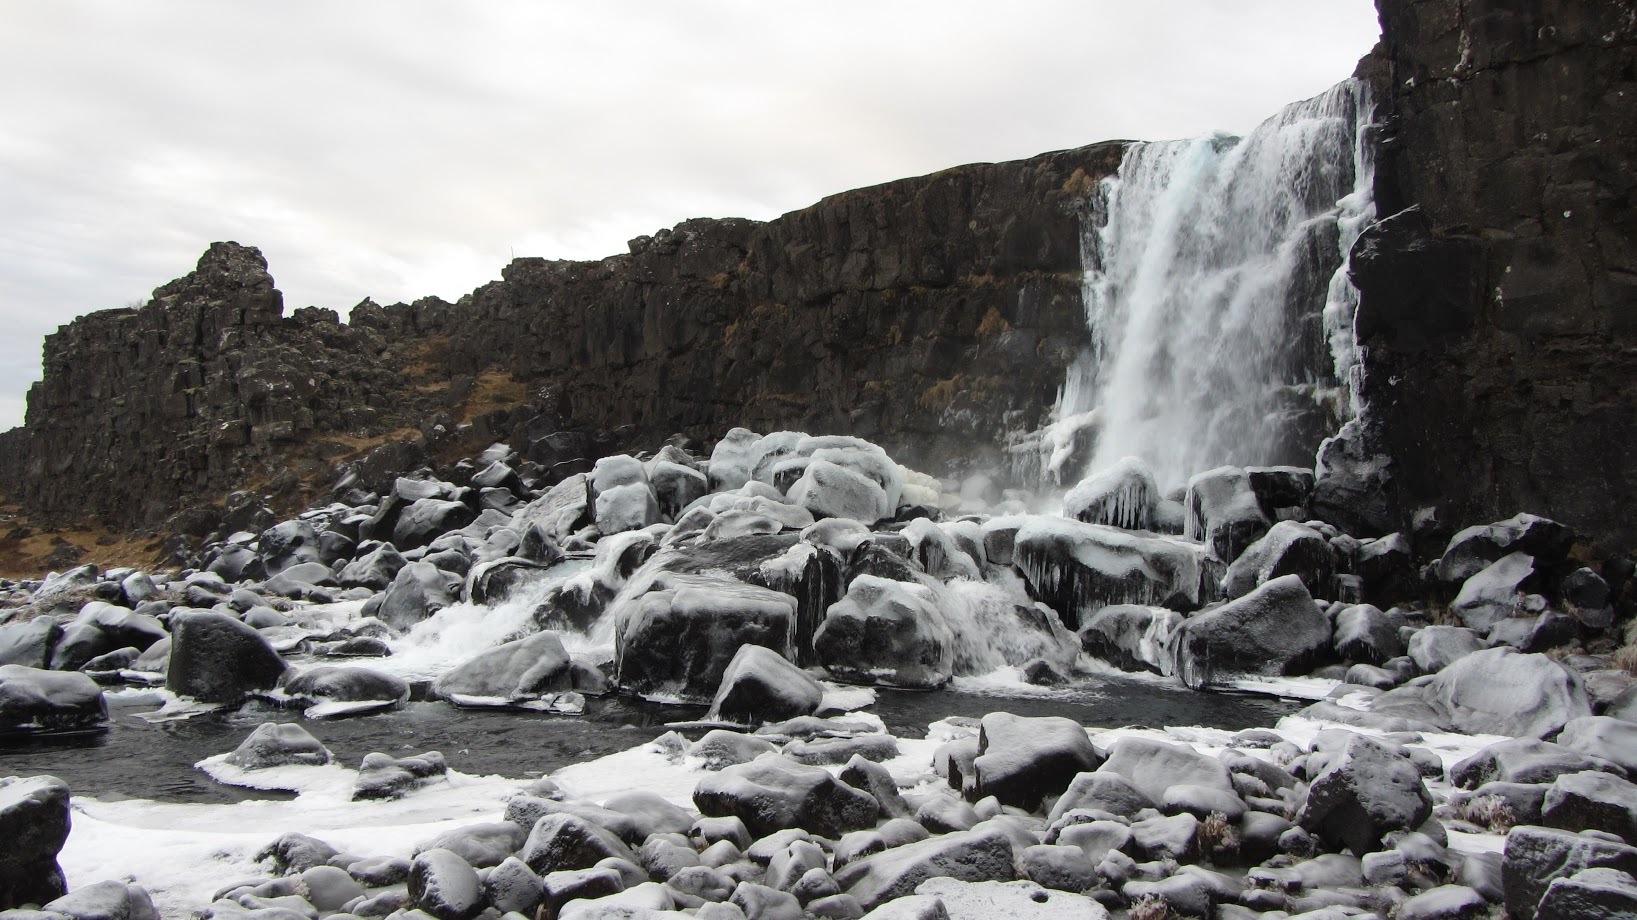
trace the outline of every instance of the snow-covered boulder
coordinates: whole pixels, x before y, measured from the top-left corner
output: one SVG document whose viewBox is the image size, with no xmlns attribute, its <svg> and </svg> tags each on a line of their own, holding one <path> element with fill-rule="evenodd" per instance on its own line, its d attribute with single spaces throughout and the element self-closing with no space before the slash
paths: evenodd
<svg viewBox="0 0 1637 920">
<path fill-rule="evenodd" d="M 417 561 L 404 565 L 394 577 L 391 584 L 381 597 L 379 608 L 374 614 L 382 621 L 397 630 L 406 631 L 439 610 L 451 605 L 459 599 L 465 581 L 460 575 L 444 571 L 428 561 Z"/>
<path fill-rule="evenodd" d="M 1072 719 L 1057 717 L 1027 718 L 997 711 L 984 716 L 980 723 L 978 755 L 974 762 L 976 795 L 980 798 L 992 795 L 1002 804 L 1034 811 L 1044 798 L 1060 796 L 1077 774 L 1096 769 L 1103 760 L 1093 747 L 1083 725 Z"/>
<path fill-rule="evenodd" d="M 491 700 L 515 703 L 538 699 L 549 694 L 574 689 L 572 662 L 556 632 L 546 631 L 508 642 L 480 653 L 446 672 L 433 682 L 429 696 L 458 703 L 468 700 Z"/>
<path fill-rule="evenodd" d="M 1343 659 L 1375 665 L 1379 665 L 1405 654 L 1405 644 L 1399 634 L 1401 624 L 1375 606 L 1367 604 L 1347 606 L 1336 614 L 1334 626 L 1333 645 L 1336 654 Z"/>
<path fill-rule="evenodd" d="M 262 532 L 257 539 L 258 556 L 267 575 L 274 576 L 294 565 L 307 562 L 318 562 L 320 558 L 319 535 L 316 529 L 306 521 L 292 520 L 280 523 Z"/>
<path fill-rule="evenodd" d="M 780 721 L 816 712 L 822 702 L 823 690 L 817 681 L 773 650 L 759 645 L 745 644 L 738 649 L 728 666 L 714 698 L 707 719 L 753 723 Z"/>
<path fill-rule="evenodd" d="M 1359 856 L 1382 848 L 1382 838 L 1390 832 L 1415 830 L 1432 814 L 1432 799 L 1414 762 L 1365 735 L 1353 735 L 1342 749 L 1312 781 L 1297 810 L 1296 822 L 1332 845 L 1347 848 Z"/>
<path fill-rule="evenodd" d="M 6 842 L 0 849 L 0 910 L 7 910 L 29 904 L 42 904 L 64 895 L 67 890 L 64 874 L 57 861 L 57 857 L 67 839 L 70 828 L 70 791 L 62 781 L 51 775 L 0 778 L 0 839 Z"/>
<path fill-rule="evenodd" d="M 932 879 L 952 879 L 965 882 L 1008 881 L 1016 879 L 1015 850 L 1011 839 L 997 827 L 986 828 L 946 834 L 892 848 L 849 863 L 835 873 L 836 882 L 865 909 L 871 911 L 891 901 L 913 895 L 922 884 Z"/>
<path fill-rule="evenodd" d="M 1080 645 L 1086 653 L 1109 662 L 1125 671 L 1145 671 L 1169 676 L 1174 669 L 1176 631 L 1184 621 L 1183 615 L 1165 608 L 1136 605 L 1112 605 L 1091 614 L 1079 630 Z"/>
<path fill-rule="evenodd" d="M 1084 479 L 1068 492 L 1063 501 L 1063 515 L 1086 523 L 1105 524 L 1129 530 L 1151 530 L 1155 510 L 1162 496 L 1147 464 L 1137 457 L 1125 457 L 1115 464 Z"/>
<path fill-rule="evenodd" d="M 227 755 L 226 762 L 246 770 L 262 769 L 276 766 L 295 765 L 317 766 L 329 763 L 332 758 L 330 752 L 314 737 L 299 725 L 292 723 L 277 723 L 269 721 L 258 726 L 234 751 Z"/>
<path fill-rule="evenodd" d="M 1031 517 L 1017 531 L 1014 546 L 1014 563 L 1025 576 L 1034 594 L 1058 612 L 1069 626 L 1077 628 L 1092 613 L 1106 606 L 1118 604 L 1146 604 L 1184 610 L 1194 609 L 1200 602 L 1200 547 L 1167 537 L 1140 536 L 1112 527 L 1046 517 Z"/>
<path fill-rule="evenodd" d="M 762 837 L 780 830 L 798 828 L 833 839 L 847 832 L 875 826 L 880 806 L 872 795 L 846 784 L 823 768 L 799 764 L 783 756 L 768 754 L 746 764 L 732 766 L 699 780 L 692 799 L 701 814 L 708 817 L 738 817 L 755 837 Z"/>
<path fill-rule="evenodd" d="M 1330 654 L 1331 625 L 1327 616 L 1319 610 L 1300 579 L 1291 574 L 1267 582 L 1245 596 L 1185 621 L 1177 633 L 1175 673 L 1190 687 L 1201 688 L 1221 680 L 1244 675 L 1274 675 L 1303 673 Z"/>
<path fill-rule="evenodd" d="M 1292 521 L 1282 521 L 1275 524 L 1230 564 L 1221 584 L 1228 598 L 1241 597 L 1270 580 L 1287 575 L 1297 575 L 1312 595 L 1330 596 L 1330 581 L 1336 567 L 1334 553 L 1326 538 L 1311 527 Z"/>
<path fill-rule="evenodd" d="M 1208 787 L 1232 793 L 1234 789 L 1229 770 L 1221 761 L 1197 752 L 1188 746 L 1126 736 L 1110 746 L 1107 760 L 1098 768 L 1097 772 L 1118 775 L 1154 803 L 1162 802 L 1171 787 L 1180 785 Z"/>
<path fill-rule="evenodd" d="M 583 473 L 577 473 L 566 478 L 514 514 L 510 526 L 524 533 L 530 525 L 538 525 L 546 534 L 559 543 L 577 531 L 583 522 L 589 517 L 588 476 Z"/>
<path fill-rule="evenodd" d="M 813 640 L 817 662 L 842 680 L 915 688 L 936 688 L 952 677 L 954 660 L 954 635 L 929 588 L 913 583 L 892 581 L 870 575 L 860 575 L 850 584 L 846 596 L 830 607 Z"/>
<path fill-rule="evenodd" d="M 465 527 L 476 519 L 476 512 L 463 502 L 436 498 L 422 498 L 402 510 L 392 530 L 392 542 L 399 550 L 404 551 L 428 545 L 443 534 Z"/>
<path fill-rule="evenodd" d="M 1228 466 L 1195 474 L 1189 481 L 1185 498 L 1185 535 L 1190 539 L 1202 541 L 1220 561 L 1231 562 L 1246 548 L 1266 533 L 1272 523 L 1265 514 L 1244 469 Z"/>
<path fill-rule="evenodd" d="M 0 665 L 13 665 L 42 669 L 49 668 L 53 651 L 63 634 L 62 626 L 54 616 L 39 616 L 24 622 L 7 624 L 0 627 Z"/>
<path fill-rule="evenodd" d="M 239 703 L 251 691 L 272 689 L 288 667 L 262 634 L 242 621 L 207 610 L 173 614 L 170 622 L 172 637 L 165 687 L 173 693 L 209 703 Z"/>
<path fill-rule="evenodd" d="M 373 669 L 353 666 L 316 666 L 299 672 L 287 671 L 281 680 L 280 688 L 288 698 L 308 704 L 379 702 L 394 705 L 406 702 L 411 691 L 408 683 L 397 676 Z"/>
<path fill-rule="evenodd" d="M 1630 875 L 1637 874 L 1637 848 L 1568 831 L 1529 826 L 1513 827 L 1507 835 L 1503 854 L 1502 877 L 1507 915 L 1518 920 L 1533 920 L 1544 894 L 1556 880 L 1570 878 L 1586 869 L 1596 868 L 1615 869 Z"/>
<path fill-rule="evenodd" d="M 761 436 L 742 427 L 735 427 L 727 432 L 714 448 L 708 465 L 709 485 L 710 491 L 717 492 L 737 489 L 752 479 L 753 450 Z"/>
<path fill-rule="evenodd" d="M 1428 674 L 1437 673 L 1457 661 L 1483 648 L 1483 641 L 1477 633 L 1464 627 L 1434 625 L 1415 631 L 1408 644 L 1407 654 L 1422 672 Z"/>
<path fill-rule="evenodd" d="M 1465 528 L 1451 538 L 1441 558 L 1434 563 L 1433 570 L 1438 580 L 1451 585 L 1461 583 L 1506 556 L 1517 552 L 1551 563 L 1561 562 L 1566 557 L 1575 540 L 1572 533 L 1565 525 L 1534 515 L 1521 513 L 1508 520 Z"/>
<path fill-rule="evenodd" d="M 1535 576 L 1535 559 L 1519 551 L 1505 556 L 1466 579 L 1451 606 L 1464 625 L 1477 631 L 1487 631 L 1503 620 L 1512 617 L 1523 610 L 1523 597 Z"/>
<path fill-rule="evenodd" d="M 756 644 L 787 654 L 793 653 L 797 606 L 795 599 L 783 593 L 719 577 L 666 574 L 657 577 L 652 590 L 628 601 L 610 615 L 619 615 L 616 636 L 616 680 L 623 689 L 643 695 L 709 703 L 740 645 Z"/>
<path fill-rule="evenodd" d="M 1471 653 L 1438 673 L 1427 686 L 1428 699 L 1447 713 L 1450 725 L 1462 732 L 1539 738 L 1556 732 L 1573 719 L 1593 714 L 1579 676 L 1543 654 L 1522 654 L 1507 646 Z"/>
<path fill-rule="evenodd" d="M 880 485 L 861 472 L 827 460 L 813 458 L 808 463 L 802 475 L 786 493 L 792 503 L 808 510 L 817 518 L 847 518 L 870 524 L 892 516 L 895 509 L 889 505 L 887 495 Z"/>
</svg>

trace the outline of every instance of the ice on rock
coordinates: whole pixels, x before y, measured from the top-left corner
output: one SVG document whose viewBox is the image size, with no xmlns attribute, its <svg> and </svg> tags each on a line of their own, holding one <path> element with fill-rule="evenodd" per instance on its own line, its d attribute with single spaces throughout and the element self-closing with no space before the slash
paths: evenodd
<svg viewBox="0 0 1637 920">
<path fill-rule="evenodd" d="M 616 640 L 617 681 L 623 689 L 652 697 L 709 703 L 739 646 L 754 643 L 793 657 L 797 607 L 796 600 L 787 594 L 725 578 L 665 572 L 654 577 L 651 590 L 622 603 L 618 613 Z"/>
<path fill-rule="evenodd" d="M 1043 432 L 1040 444 L 1043 478 L 1059 485 L 1078 480 L 1084 474 L 1094 452 L 1098 434 L 1102 423 L 1102 413 L 1098 408 L 1088 411 L 1066 415 Z"/>
<path fill-rule="evenodd" d="M 597 460 L 590 477 L 589 486 L 594 520 L 601 534 L 613 534 L 645 528 L 658 522 L 660 513 L 659 503 L 650 485 L 647 473 L 640 461 L 627 455 L 617 455 Z"/>
<path fill-rule="evenodd" d="M 537 525 L 552 539 L 560 543 L 578 530 L 581 522 L 588 517 L 588 501 L 589 477 L 581 472 L 566 478 L 513 515 L 509 526 L 524 533 L 530 525 Z"/>
<path fill-rule="evenodd" d="M 813 459 L 808 464 L 802 476 L 787 493 L 791 502 L 808 510 L 817 518 L 847 518 L 870 524 L 892 516 L 895 508 L 889 504 L 886 493 L 878 483 L 859 471 L 825 460 Z"/>
<path fill-rule="evenodd" d="M 1084 479 L 1067 493 L 1063 501 L 1063 515 L 1083 522 L 1109 525 L 1129 530 L 1151 530 L 1157 505 L 1162 497 L 1147 464 L 1137 457 L 1125 457 L 1112 466 Z"/>
<path fill-rule="evenodd" d="M 846 596 L 830 607 L 813 641 L 819 663 L 842 680 L 916 688 L 936 688 L 947 682 L 953 673 L 955 637 L 931 589 L 923 585 L 889 580 L 870 575 L 859 575 L 849 587 Z"/>
<path fill-rule="evenodd" d="M 1111 604 L 1147 604 L 1187 610 L 1197 607 L 1200 599 L 1200 547 L 1168 537 L 1136 535 L 1117 528 L 1062 519 L 1033 516 L 1017 530 L 1013 559 L 1036 593 L 1072 626 L 1079 626 L 1089 614 Z"/>
<path fill-rule="evenodd" d="M 925 518 L 918 518 L 911 521 L 901 532 L 910 545 L 911 558 L 928 574 L 941 579 L 957 578 L 980 579 L 981 573 L 978 562 L 967 552 L 960 548 L 944 527 Z"/>
<path fill-rule="evenodd" d="M 1090 616 L 1079 630 L 1080 645 L 1086 653 L 1129 671 L 1147 671 L 1168 676 L 1174 673 L 1177 631 L 1185 620 L 1181 614 L 1164 608 L 1135 605 L 1114 605 L 1103 608 Z"/>
<path fill-rule="evenodd" d="M 798 446 L 810 437 L 807 433 L 796 431 L 778 431 L 761 436 L 750 445 L 747 460 L 750 480 L 779 487 L 776 478 L 776 471 L 783 461 L 798 456 Z"/>
<path fill-rule="evenodd" d="M 714 448 L 708 466 L 709 483 L 711 492 L 718 492 L 738 489 L 752 479 L 753 450 L 761 436 L 742 427 L 736 427 L 727 432 Z"/>
<path fill-rule="evenodd" d="M 1272 524 L 1263 511 L 1246 471 L 1237 467 L 1220 467 L 1194 475 L 1188 483 L 1184 504 L 1186 512 L 1184 534 L 1188 539 L 1202 541 L 1221 562 L 1232 563 L 1243 550 L 1261 537 Z"/>
<path fill-rule="evenodd" d="M 1328 617 L 1319 609 L 1298 577 L 1288 574 L 1268 582 L 1240 598 L 1186 620 L 1177 633 L 1176 672 L 1186 684 L 1197 689 L 1234 677 L 1249 675 L 1286 675 L 1302 673 L 1329 655 L 1333 631 Z"/>
</svg>

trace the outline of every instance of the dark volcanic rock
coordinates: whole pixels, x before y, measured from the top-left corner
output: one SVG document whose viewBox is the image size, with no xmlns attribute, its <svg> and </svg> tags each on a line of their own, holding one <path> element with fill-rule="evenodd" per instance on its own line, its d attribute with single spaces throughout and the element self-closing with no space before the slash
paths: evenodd
<svg viewBox="0 0 1637 920">
<path fill-rule="evenodd" d="M 269 690 L 277 685 L 287 666 L 263 636 L 250 626 L 223 614 L 205 611 L 174 614 L 171 620 L 172 638 L 165 688 L 178 695 L 212 703 L 236 703 L 242 701 L 249 690 Z"/>
<path fill-rule="evenodd" d="M 55 731 L 98 727 L 107 721 L 107 709 L 102 690 L 87 675 L 76 672 L 54 672 L 17 665 L 0 665 L 0 733 L 16 731 Z"/>
<path fill-rule="evenodd" d="M 30 903 L 42 904 L 66 894 L 66 881 L 56 859 L 70 831 L 69 790 L 60 780 L 50 776 L 0 779 L 0 839 L 6 842 L 0 849 L 0 911 Z"/>
<path fill-rule="evenodd" d="M 1377 212 L 1394 217 L 1367 231 L 1353 251 L 1352 274 L 1362 296 L 1355 327 L 1367 354 L 1364 393 L 1405 510 L 1441 503 L 1454 520 L 1494 520 L 1527 507 L 1615 546 L 1637 544 L 1637 523 L 1625 510 L 1637 503 L 1637 472 L 1620 458 L 1637 439 L 1637 422 L 1625 408 L 1637 401 L 1637 328 L 1629 323 L 1637 221 L 1628 203 L 1637 185 L 1637 110 L 1629 104 L 1632 68 L 1637 65 L 1637 22 L 1617 3 L 1512 4 L 1498 0 L 1378 0 L 1384 42 L 1358 69 L 1371 84 L 1383 135 L 1374 179 Z M 1587 457 L 1587 443 L 1620 447 Z"/>
<path fill-rule="evenodd" d="M 1286 575 L 1268 582 L 1235 601 L 1186 620 L 1177 631 L 1175 673 L 1187 684 L 1198 689 L 1219 680 L 1247 674 L 1298 674 L 1322 660 L 1330 651 L 1331 625 L 1296 575 Z"/>
</svg>

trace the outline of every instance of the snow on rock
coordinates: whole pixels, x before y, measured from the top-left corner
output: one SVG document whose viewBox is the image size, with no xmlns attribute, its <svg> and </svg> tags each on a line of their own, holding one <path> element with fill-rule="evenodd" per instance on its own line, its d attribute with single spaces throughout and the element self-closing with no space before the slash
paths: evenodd
<svg viewBox="0 0 1637 920">
<path fill-rule="evenodd" d="M 1311 527 L 1292 521 L 1282 521 L 1275 524 L 1259 539 L 1248 547 L 1231 563 L 1222 581 L 1223 592 L 1230 598 L 1237 598 L 1277 577 L 1292 575 L 1299 577 L 1310 593 L 1319 596 L 1331 596 L 1331 579 L 1336 567 L 1335 554 L 1326 538 Z"/>
<path fill-rule="evenodd" d="M 1263 511 L 1246 471 L 1237 467 L 1225 466 L 1194 475 L 1189 481 L 1184 502 L 1186 515 L 1184 533 L 1190 539 L 1202 541 L 1219 561 L 1231 563 L 1246 548 L 1265 534 L 1272 524 Z"/>
<path fill-rule="evenodd" d="M 1082 480 L 1064 496 L 1062 511 L 1065 516 L 1087 523 L 1107 524 L 1129 530 L 1150 530 L 1157 506 L 1162 497 L 1147 464 L 1137 457 L 1125 457 L 1112 466 Z"/>
<path fill-rule="evenodd" d="M 22 731 L 63 731 L 96 727 L 106 723 L 108 716 L 103 690 L 90 677 L 78 672 L 56 672 L 12 664 L 0 665 L 0 730 L 8 733 Z"/>
<path fill-rule="evenodd" d="M 1571 720 L 1592 714 L 1583 684 L 1578 675 L 1543 654 L 1522 654 L 1507 646 L 1470 653 L 1437 674 L 1426 687 L 1427 698 L 1448 713 L 1448 721 L 1457 731 L 1539 738 L 1558 732 Z"/>
<path fill-rule="evenodd" d="M 707 720 L 727 720 L 751 724 L 784 720 L 815 713 L 826 697 L 820 683 L 771 649 L 747 643 L 740 647 L 729 664 L 711 705 Z"/>
<path fill-rule="evenodd" d="M 1466 627 L 1482 632 L 1489 630 L 1498 623 L 1515 615 L 1523 609 L 1523 596 L 1535 577 L 1535 559 L 1521 552 L 1513 552 L 1503 557 L 1466 579 L 1451 606 Z"/>
<path fill-rule="evenodd" d="M 891 516 L 895 509 L 889 505 L 886 493 L 876 482 L 859 471 L 825 460 L 815 458 L 808 463 L 804 472 L 787 493 L 791 502 L 810 511 L 817 518 L 847 518 L 871 524 Z"/>
<path fill-rule="evenodd" d="M 30 903 L 41 904 L 63 895 L 67 889 L 64 874 L 57 859 L 70 833 L 70 793 L 66 785 L 51 775 L 22 778 L 0 778 L 0 839 L 6 842 L 0 849 L 0 911 Z"/>
<path fill-rule="evenodd" d="M 872 795 L 844 783 L 824 768 L 804 765 L 777 754 L 766 754 L 751 762 L 730 767 L 700 779 L 692 798 L 701 814 L 710 817 L 739 817 L 754 836 L 762 837 L 780 830 L 800 828 L 835 840 L 843 833 L 875 826 L 880 806 Z"/>
<path fill-rule="evenodd" d="M 230 616 L 210 611 L 192 611 L 171 616 L 172 641 L 165 687 L 173 693 L 208 703 L 239 703 L 249 691 L 273 689 L 286 669 L 286 664 L 257 630 Z"/>
<path fill-rule="evenodd" d="M 616 682 L 626 690 L 651 697 L 709 703 L 720 684 L 728 666 L 740 646 L 754 643 L 792 656 L 797 614 L 796 600 L 784 593 L 727 578 L 665 572 L 655 576 L 649 591 L 621 604 L 616 636 Z"/>
<path fill-rule="evenodd" d="M 817 661 L 839 679 L 911 688 L 935 688 L 947 683 L 953 674 L 955 638 L 930 588 L 919 584 L 893 581 L 871 575 L 858 575 L 849 587 L 846 596 L 830 607 L 813 640 Z"/>
<path fill-rule="evenodd" d="M 974 763 L 977 797 L 993 796 L 1003 805 L 1035 810 L 1044 798 L 1060 796 L 1078 773 L 1095 770 L 1104 760 L 1093 747 L 1083 726 L 1075 720 L 1061 717 L 1029 718 L 998 712 L 985 715 L 980 723 L 978 754 Z"/>
<path fill-rule="evenodd" d="M 1331 625 L 1328 617 L 1319 609 L 1298 577 L 1287 575 L 1274 579 L 1236 600 L 1186 620 L 1177 633 L 1176 673 L 1186 684 L 1197 689 L 1240 675 L 1285 675 L 1303 673 L 1330 653 Z"/>
</svg>

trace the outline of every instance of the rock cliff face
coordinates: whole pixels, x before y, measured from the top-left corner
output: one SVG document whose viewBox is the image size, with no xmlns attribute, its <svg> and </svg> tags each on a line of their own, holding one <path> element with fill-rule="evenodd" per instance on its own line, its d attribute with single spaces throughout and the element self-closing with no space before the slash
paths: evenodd
<svg viewBox="0 0 1637 920">
<path fill-rule="evenodd" d="M 468 422 L 474 438 L 509 438 L 547 462 L 570 459 L 586 445 L 653 447 L 676 431 L 708 440 L 739 424 L 870 436 L 913 464 L 938 469 L 946 458 L 995 463 L 1004 433 L 1039 426 L 1052 406 L 1065 369 L 1087 338 L 1080 299 L 1080 210 L 1093 183 L 1117 168 L 1124 144 L 1111 143 L 1004 164 L 979 164 L 838 195 L 773 221 L 694 220 L 631 243 L 631 253 L 591 263 L 520 259 L 459 304 L 359 305 L 344 326 L 330 310 L 301 309 L 288 316 L 259 251 L 228 242 L 212 245 L 193 274 L 159 288 L 148 306 L 86 315 L 47 338 L 44 378 L 30 393 L 26 426 L 0 436 L 0 486 L 30 513 L 53 520 L 95 517 L 119 527 L 146 524 L 238 489 L 307 491 L 333 480 L 332 465 L 384 444 L 435 441 Z M 419 444 L 395 452 L 386 467 L 424 459 Z"/>
<path fill-rule="evenodd" d="M 1626 0 L 1558 0 L 1529 4 L 1490 0 L 1378 0 L 1385 39 L 1360 73 L 1373 81 L 1385 121 L 1375 188 L 1379 215 L 1392 215 L 1364 237 L 1355 253 L 1354 274 L 1363 297 L 1357 327 L 1367 352 L 1367 392 L 1376 435 L 1393 460 L 1399 497 L 1405 510 L 1442 503 L 1457 520 L 1491 520 L 1524 509 L 1567 522 L 1611 548 L 1637 546 L 1637 464 L 1631 457 L 1637 434 L 1637 177 L 1637 6 Z"/>
</svg>

